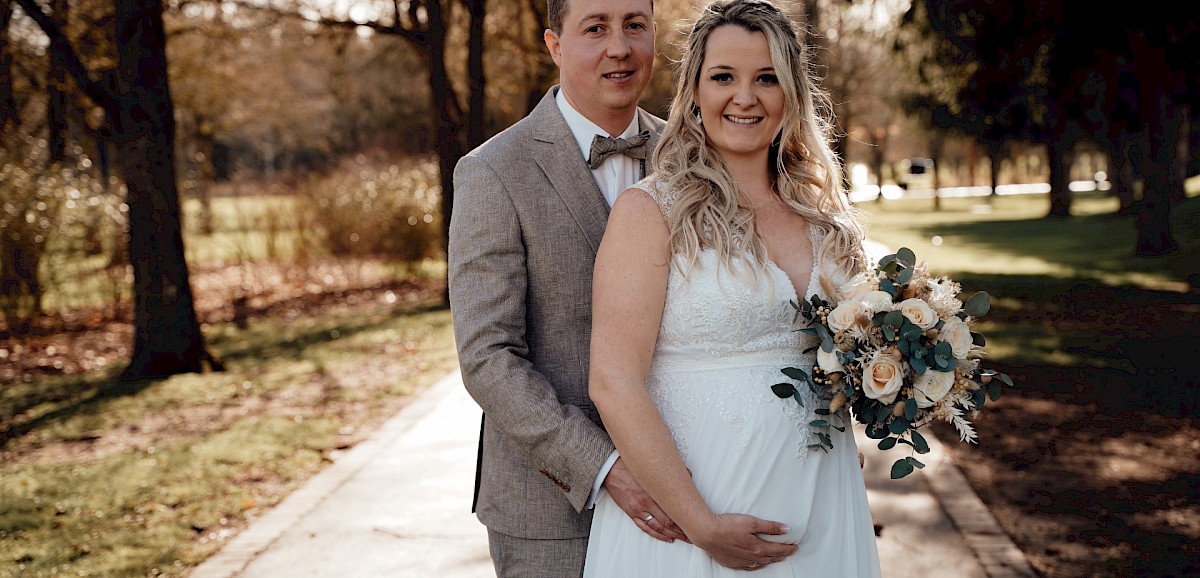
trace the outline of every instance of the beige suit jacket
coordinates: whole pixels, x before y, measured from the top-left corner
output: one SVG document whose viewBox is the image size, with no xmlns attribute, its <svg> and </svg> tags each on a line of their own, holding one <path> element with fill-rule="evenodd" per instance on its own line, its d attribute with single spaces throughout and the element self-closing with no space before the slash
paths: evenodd
<svg viewBox="0 0 1200 578">
<path fill-rule="evenodd" d="M 474 512 L 489 529 L 513 536 L 540 539 L 578 538 L 588 535 L 592 512 L 584 507 L 598 472 L 614 448 L 587 393 L 593 265 L 610 210 L 556 102 L 554 86 L 529 115 L 462 158 L 456 166 L 449 246 L 449 295 L 464 385 L 484 412 Z M 640 128 L 652 131 L 652 148 L 665 122 L 639 109 Z"/>
</svg>

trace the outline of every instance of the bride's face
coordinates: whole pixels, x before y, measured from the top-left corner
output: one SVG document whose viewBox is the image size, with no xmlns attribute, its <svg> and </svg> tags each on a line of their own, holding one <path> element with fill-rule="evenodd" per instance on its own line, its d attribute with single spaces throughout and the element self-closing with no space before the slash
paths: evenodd
<svg viewBox="0 0 1200 578">
<path fill-rule="evenodd" d="M 770 144 L 779 130 L 783 120 L 785 96 L 775 71 L 766 37 L 762 32 L 752 32 L 735 25 L 726 25 L 713 30 L 709 36 L 696 90 L 696 100 L 708 142 L 727 160 L 741 158 L 765 161 Z"/>
</svg>

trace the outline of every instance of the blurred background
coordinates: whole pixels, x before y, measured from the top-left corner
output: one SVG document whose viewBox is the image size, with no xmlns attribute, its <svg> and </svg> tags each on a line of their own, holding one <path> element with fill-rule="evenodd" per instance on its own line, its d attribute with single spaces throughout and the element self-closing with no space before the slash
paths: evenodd
<svg viewBox="0 0 1200 578">
<path fill-rule="evenodd" d="M 450 172 L 460 156 L 523 116 L 557 79 L 542 40 L 546 17 L 544 0 L 0 0 L 0 480 L 0 576 L 51 575 L 68 569 L 107 575 L 180 574 L 367 431 L 416 389 L 455 366 L 445 299 L 446 216 L 454 200 Z M 1200 319 L 1197 201 L 1200 179 L 1200 8 L 1123 5 L 1114 9 L 1079 1 L 802 0 L 787 5 L 806 32 L 821 81 L 831 96 L 850 199 L 872 216 L 870 236 L 895 248 L 908 245 L 940 272 L 993 295 L 992 360 L 1026 385 L 979 422 L 982 437 L 1003 436 L 991 449 L 966 448 L 967 475 L 1039 570 L 1049 576 L 1199 576 L 1200 428 L 1195 410 L 1194 323 Z M 699 4 L 688 0 L 656 0 L 659 54 L 643 107 L 665 117 L 682 33 Z"/>
</svg>

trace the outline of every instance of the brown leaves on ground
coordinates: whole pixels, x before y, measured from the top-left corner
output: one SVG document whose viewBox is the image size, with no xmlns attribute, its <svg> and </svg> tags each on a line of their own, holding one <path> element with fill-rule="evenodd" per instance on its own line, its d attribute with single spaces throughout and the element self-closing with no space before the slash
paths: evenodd
<svg viewBox="0 0 1200 578">
<path fill-rule="evenodd" d="M 1077 286 L 1043 310 L 1043 325 L 1056 331 L 1106 336 L 1103 342 L 1080 343 L 1075 350 L 1126 362 L 1133 369 L 996 364 L 996 368 L 1012 375 L 1019 385 L 975 417 L 980 444 L 946 443 L 953 458 L 1000 523 L 1038 572 L 1053 578 L 1200 576 L 1200 405 L 1193 387 L 1200 382 L 1200 365 L 1195 364 L 1195 328 L 1200 321 L 1200 306 L 1195 295 Z M 933 426 L 944 440 L 958 439 L 950 427 L 940 423 Z M 1010 310 L 991 313 L 988 318 L 1029 314 Z"/>
</svg>

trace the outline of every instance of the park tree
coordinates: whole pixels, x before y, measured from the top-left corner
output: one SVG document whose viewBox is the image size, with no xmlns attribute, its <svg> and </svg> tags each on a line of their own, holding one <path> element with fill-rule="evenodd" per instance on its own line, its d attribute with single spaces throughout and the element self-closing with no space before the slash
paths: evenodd
<svg viewBox="0 0 1200 578">
<path fill-rule="evenodd" d="M 1182 197 L 1183 174 L 1176 150 L 1181 141 L 1188 103 L 1189 71 L 1194 75 L 1195 63 L 1187 48 L 1195 43 L 1198 25 L 1194 7 L 1185 7 L 1185 14 L 1156 10 L 1138 11 L 1123 18 L 1094 20 L 1086 17 L 1095 7 L 1082 2 L 997 4 L 978 0 L 939 2 L 917 1 L 905 15 L 904 25 L 919 31 L 941 70 L 960 70 L 958 89 L 944 100 L 960 123 L 993 142 L 999 139 L 994 125 L 1000 126 L 1010 139 L 1028 138 L 1046 145 L 1051 172 L 1050 217 L 1064 217 L 1071 214 L 1067 172 L 1073 150 L 1082 140 L 1097 141 L 1108 151 L 1126 150 L 1123 143 L 1136 143 L 1138 177 L 1145 186 L 1135 209 L 1138 234 L 1136 253 L 1143 256 L 1172 252 L 1176 246 L 1170 231 L 1170 203 Z"/>
<path fill-rule="evenodd" d="M 123 379 L 157 378 L 180 373 L 222 368 L 220 362 L 208 351 L 197 318 L 182 239 L 178 190 L 176 181 L 174 113 L 169 86 L 162 4 L 156 0 L 116 0 L 113 18 L 116 33 L 117 59 L 115 69 L 104 71 L 88 70 L 60 26 L 33 0 L 15 0 L 50 39 L 50 51 L 59 57 L 77 86 L 106 112 L 112 127 L 118 165 L 125 184 L 129 211 L 129 251 L 134 274 L 134 341 L 131 361 L 122 374 Z"/>
</svg>

